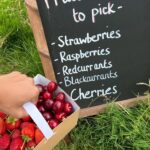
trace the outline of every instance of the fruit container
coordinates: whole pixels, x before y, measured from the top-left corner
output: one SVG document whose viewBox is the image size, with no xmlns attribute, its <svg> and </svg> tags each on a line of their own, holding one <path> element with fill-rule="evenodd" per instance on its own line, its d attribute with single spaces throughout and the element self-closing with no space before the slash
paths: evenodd
<svg viewBox="0 0 150 150">
<path fill-rule="evenodd" d="M 79 116 L 79 113 L 80 109 L 78 105 L 73 101 L 72 100 L 70 96 L 58 86 L 55 92 L 56 94 L 62 92 L 64 93 L 66 98 L 65 101 L 67 101 L 71 103 L 73 107 L 73 112 L 68 117 L 63 119 L 63 120 L 58 126 L 53 129 L 54 134 L 48 139 L 44 138 L 35 148 L 35 150 L 50 150 L 52 149 L 65 137 L 71 130 L 72 129 L 76 126 Z M 44 86 L 48 84 L 51 81 L 45 78 L 45 77 L 41 75 L 38 75 L 34 77 L 35 84 L 40 84 Z M 42 122 L 41 123 L 42 125 Z"/>
</svg>

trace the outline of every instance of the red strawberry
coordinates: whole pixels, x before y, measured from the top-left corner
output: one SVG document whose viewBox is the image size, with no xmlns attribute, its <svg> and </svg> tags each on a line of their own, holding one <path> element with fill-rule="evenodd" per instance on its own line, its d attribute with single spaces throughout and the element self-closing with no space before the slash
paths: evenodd
<svg viewBox="0 0 150 150">
<path fill-rule="evenodd" d="M 15 129 L 12 133 L 11 138 L 13 139 L 21 137 L 21 131 L 19 129 Z"/>
<path fill-rule="evenodd" d="M 34 139 L 35 129 L 33 126 L 27 126 L 23 128 L 22 128 L 21 132 L 22 138 L 23 138 L 25 142 L 27 142 Z"/>
<path fill-rule="evenodd" d="M 5 123 L 3 119 L 0 117 L 0 135 L 3 135 L 5 133 L 6 129 Z"/>
<path fill-rule="evenodd" d="M 26 127 L 26 126 L 30 126 L 35 128 L 36 125 L 34 123 L 28 122 L 23 122 L 22 124 L 21 122 L 20 128 L 22 129 Z"/>
<path fill-rule="evenodd" d="M 8 134 L 4 134 L 1 138 L 0 136 L 0 150 L 5 150 L 9 147 L 10 143 L 10 136 Z"/>
<path fill-rule="evenodd" d="M 43 133 L 37 128 L 35 131 L 35 140 L 36 144 L 39 144 L 44 137 Z"/>
<path fill-rule="evenodd" d="M 13 139 L 10 145 L 10 149 L 8 150 L 24 150 L 25 148 L 25 144 L 23 140 L 21 139 L 23 138 L 16 138 L 14 139 Z"/>
<path fill-rule="evenodd" d="M 8 118 L 7 116 L 6 122 L 5 120 L 7 130 L 10 130 L 11 131 L 20 127 L 21 121 L 20 119 L 17 119 L 13 117 L 9 116 Z"/>
<path fill-rule="evenodd" d="M 31 121 L 31 117 L 29 116 L 25 117 L 21 119 L 25 122 L 27 122 Z"/>
<path fill-rule="evenodd" d="M 40 93 L 42 93 L 44 91 L 44 87 L 40 84 L 35 85 L 38 87 Z"/>
<path fill-rule="evenodd" d="M 36 144 L 34 140 L 32 140 L 28 142 L 26 146 L 28 150 L 29 149 L 34 149 L 36 146 Z"/>
<path fill-rule="evenodd" d="M 43 91 L 47 91 L 47 86 L 43 86 Z"/>
<path fill-rule="evenodd" d="M 5 119 L 7 115 L 2 112 L 0 112 L 0 117 L 4 119 L 4 117 Z"/>
</svg>

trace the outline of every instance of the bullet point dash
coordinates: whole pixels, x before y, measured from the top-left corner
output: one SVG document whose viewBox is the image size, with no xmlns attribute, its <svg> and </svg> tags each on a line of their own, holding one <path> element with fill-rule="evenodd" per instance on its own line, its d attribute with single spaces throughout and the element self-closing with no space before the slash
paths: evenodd
<svg viewBox="0 0 150 150">
<path fill-rule="evenodd" d="M 52 43 L 51 44 L 51 45 L 55 45 L 57 43 L 54 42 Z"/>
<path fill-rule="evenodd" d="M 118 9 L 122 9 L 123 7 L 124 6 L 119 6 Z"/>
<path fill-rule="evenodd" d="M 58 61 L 58 59 L 53 60 L 56 61 Z"/>
</svg>

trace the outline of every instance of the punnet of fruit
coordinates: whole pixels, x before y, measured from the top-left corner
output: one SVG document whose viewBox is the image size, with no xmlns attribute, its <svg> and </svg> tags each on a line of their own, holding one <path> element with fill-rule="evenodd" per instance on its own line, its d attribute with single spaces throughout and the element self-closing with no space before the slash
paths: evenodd
<svg viewBox="0 0 150 150">
<path fill-rule="evenodd" d="M 40 75 L 39 75 L 34 79 L 36 79 L 36 83 L 39 88 L 40 92 L 40 93 L 36 106 L 39 111 L 42 115 L 51 129 L 55 129 L 57 126 L 61 125 L 62 122 L 65 122 L 65 119 L 69 118 L 75 112 L 79 110 L 79 107 L 72 101 L 68 100 L 68 96 L 62 89 L 61 91 L 56 82 L 47 80 L 47 79 Z M 32 117 L 28 116 L 24 118 L 20 119 L 13 118 L 12 116 L 8 116 L 2 112 L 0 112 L 0 150 L 31 150 L 35 148 L 44 138 L 44 136 L 42 132 L 37 126 L 32 119 Z M 44 82 L 41 82 L 41 78 L 42 80 Z"/>
</svg>

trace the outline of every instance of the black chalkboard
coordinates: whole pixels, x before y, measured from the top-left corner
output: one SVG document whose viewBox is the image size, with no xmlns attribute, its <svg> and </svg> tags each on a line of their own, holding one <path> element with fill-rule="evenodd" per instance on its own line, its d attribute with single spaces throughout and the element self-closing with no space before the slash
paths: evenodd
<svg viewBox="0 0 150 150">
<path fill-rule="evenodd" d="M 123 100 L 135 97 L 140 94 L 144 93 L 148 87 L 144 86 L 138 86 L 137 83 L 142 82 L 148 83 L 150 75 L 150 0 L 112 0 L 114 1 L 106 0 L 37 0 L 38 7 L 43 25 L 48 46 L 57 81 L 62 88 L 83 108 L 90 107 L 102 104 L 110 100 Z"/>
</svg>

